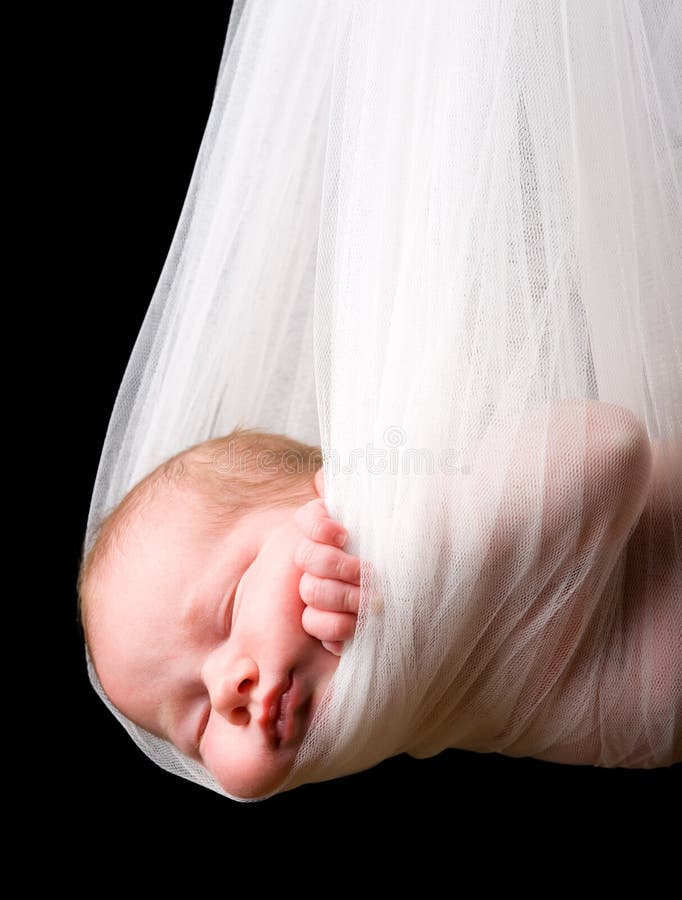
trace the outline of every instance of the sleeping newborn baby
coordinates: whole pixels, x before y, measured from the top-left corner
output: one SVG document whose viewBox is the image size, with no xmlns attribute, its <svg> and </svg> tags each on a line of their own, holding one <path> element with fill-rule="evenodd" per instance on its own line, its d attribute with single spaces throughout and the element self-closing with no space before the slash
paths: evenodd
<svg viewBox="0 0 682 900">
<path fill-rule="evenodd" d="M 198 444 L 165 462 L 135 486 L 101 526 L 94 545 L 80 567 L 79 590 L 81 617 L 90 654 L 108 699 L 131 721 L 167 740 L 206 768 L 227 792 L 249 799 L 272 791 L 286 778 L 314 713 L 337 666 L 343 644 L 354 632 L 360 589 L 360 560 L 342 550 L 347 536 L 343 528 L 328 517 L 324 502 L 320 450 L 285 437 L 239 428 L 230 435 Z"/>
<path fill-rule="evenodd" d="M 365 744 L 354 743 L 345 772 L 365 768 L 399 751 L 427 757 L 448 747 L 501 752 L 572 764 L 652 766 L 682 759 L 682 683 L 679 679 L 680 602 L 679 528 L 682 499 L 679 434 L 665 442 L 650 442 L 644 425 L 628 410 L 600 402 L 565 400 L 527 416 L 510 458 L 505 487 L 511 500 L 493 507 L 481 576 L 465 595 L 468 618 L 487 615 L 493 627 L 479 627 L 468 656 L 461 651 L 468 634 L 459 624 L 438 633 L 433 664 L 428 644 L 412 662 L 412 634 L 404 659 L 396 646 L 396 679 L 382 695 L 381 717 L 363 723 Z M 105 520 L 80 570 L 79 593 L 87 646 L 106 696 L 132 722 L 168 741 L 207 770 L 228 794 L 246 799 L 273 793 L 285 782 L 304 737 L 337 668 L 344 642 L 354 635 L 360 598 L 360 559 L 343 551 L 345 530 L 328 516 L 324 500 L 320 450 L 279 435 L 238 428 L 232 435 L 199 444 L 165 462 L 138 484 Z M 486 488 L 509 435 L 491 428 L 474 477 L 479 516 L 486 514 Z M 524 539 L 541 525 L 543 555 L 528 559 Z M 537 521 L 537 467 L 544 471 L 542 519 Z M 368 679 L 358 681 L 358 697 L 364 702 Z M 455 651 L 442 658 L 443 636 Z M 405 672 L 416 674 L 407 696 Z M 571 436 L 584 433 L 584 447 Z"/>
</svg>

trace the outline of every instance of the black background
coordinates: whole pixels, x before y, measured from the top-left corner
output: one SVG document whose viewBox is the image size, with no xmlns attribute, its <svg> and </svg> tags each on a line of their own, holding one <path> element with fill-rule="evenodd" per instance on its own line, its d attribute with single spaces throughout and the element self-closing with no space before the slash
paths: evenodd
<svg viewBox="0 0 682 900">
<path fill-rule="evenodd" d="M 364 849 L 367 859 L 398 870 L 407 863 L 396 841 L 379 855 L 377 840 L 400 835 L 412 849 L 445 841 L 453 852 L 452 866 L 477 876 L 481 887 L 493 872 L 497 850 L 517 842 L 528 851 L 519 867 L 536 865 L 535 849 L 547 839 L 560 860 L 566 849 L 561 833 L 584 850 L 600 848 L 606 839 L 647 832 L 663 845 L 674 826 L 660 824 L 680 811 L 673 791 L 678 768 L 652 771 L 604 770 L 451 750 L 432 760 L 392 759 L 370 771 L 330 783 L 308 786 L 261 803 L 241 805 L 159 770 L 136 747 L 89 687 L 76 611 L 75 579 L 92 487 L 108 420 L 123 372 L 172 239 L 208 115 L 228 19 L 227 4 L 142 9 L 126 4 L 100 9 L 97 16 L 64 37 L 61 61 L 71 118 L 60 118 L 58 138 L 66 145 L 70 176 L 60 202 L 74 213 L 75 227 L 66 230 L 60 265 L 69 300 L 63 304 L 73 344 L 68 351 L 74 375 L 57 425 L 67 437 L 72 468 L 64 510 L 69 524 L 54 537 L 68 546 L 58 554 L 61 574 L 58 623 L 59 667 L 51 682 L 59 699 L 58 742 L 65 757 L 58 776 L 42 778 L 38 810 L 50 805 L 57 815 L 75 814 L 67 830 L 74 851 L 104 847 L 125 870 L 126 851 L 137 848 L 150 872 L 161 857 L 167 868 L 170 845 L 200 846 L 209 834 L 228 850 L 261 851 L 264 871 L 270 869 L 271 849 L 295 837 L 299 863 L 318 853 L 338 882 L 352 850 Z M 483 867 L 461 852 L 467 846 L 483 848 L 488 861 Z"/>
</svg>

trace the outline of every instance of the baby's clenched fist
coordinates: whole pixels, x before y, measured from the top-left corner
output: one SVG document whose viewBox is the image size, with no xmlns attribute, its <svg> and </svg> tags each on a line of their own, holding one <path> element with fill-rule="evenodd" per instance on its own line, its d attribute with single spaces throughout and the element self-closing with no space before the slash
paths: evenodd
<svg viewBox="0 0 682 900">
<path fill-rule="evenodd" d="M 299 508 L 293 516 L 303 535 L 295 550 L 294 561 L 303 572 L 299 587 L 300 595 L 306 606 L 301 621 L 306 632 L 319 640 L 329 652 L 340 656 L 345 641 L 351 638 L 355 630 L 360 594 L 360 559 L 345 552 L 342 548 L 347 538 L 346 530 L 329 516 L 322 495 Z M 315 483 L 318 493 L 323 494 L 322 470 L 317 470 Z"/>
</svg>

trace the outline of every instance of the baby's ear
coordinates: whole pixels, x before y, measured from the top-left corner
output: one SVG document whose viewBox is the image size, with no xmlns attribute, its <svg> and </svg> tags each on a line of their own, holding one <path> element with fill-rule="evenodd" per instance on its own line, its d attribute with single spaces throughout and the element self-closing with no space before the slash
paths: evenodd
<svg viewBox="0 0 682 900">
<path fill-rule="evenodd" d="M 324 484 L 323 469 L 319 468 L 315 473 L 314 482 L 315 489 L 319 497 L 324 497 Z"/>
</svg>

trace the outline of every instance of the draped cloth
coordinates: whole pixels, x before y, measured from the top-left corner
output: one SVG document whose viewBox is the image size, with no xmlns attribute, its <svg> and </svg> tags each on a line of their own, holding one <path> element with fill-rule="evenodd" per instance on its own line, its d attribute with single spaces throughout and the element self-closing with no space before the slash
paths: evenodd
<svg viewBox="0 0 682 900">
<path fill-rule="evenodd" d="M 210 115 L 179 223 L 115 403 L 93 492 L 85 548 L 102 517 L 151 469 L 186 446 L 231 431 L 238 422 L 322 447 L 327 509 L 351 534 L 346 549 L 364 559 L 358 623 L 283 789 L 361 770 L 399 752 L 425 757 L 450 747 L 604 766 L 668 766 L 679 752 L 682 681 L 682 529 L 680 519 L 680 437 L 682 427 L 682 4 L 673 0 L 572 3 L 561 0 L 371 0 L 236 1 L 233 6 Z M 124 718 L 108 701 L 88 659 L 91 683 L 141 748 L 164 768 L 224 793 L 202 767 Z"/>
</svg>

